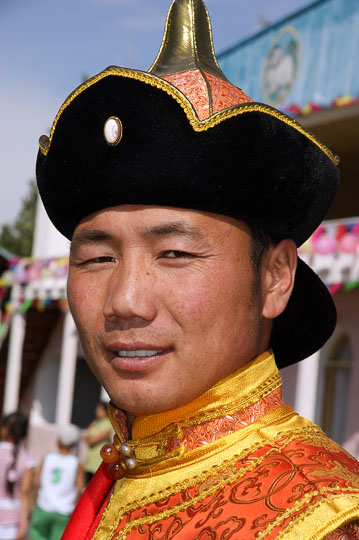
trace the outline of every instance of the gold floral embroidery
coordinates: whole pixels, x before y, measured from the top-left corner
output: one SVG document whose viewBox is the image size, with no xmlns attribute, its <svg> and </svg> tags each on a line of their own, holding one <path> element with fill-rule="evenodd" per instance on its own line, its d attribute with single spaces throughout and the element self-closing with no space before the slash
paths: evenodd
<svg viewBox="0 0 359 540">
<path fill-rule="evenodd" d="M 192 450 L 202 445 L 206 445 L 255 422 L 261 417 L 278 407 L 284 404 L 282 397 L 282 389 L 278 388 L 255 403 L 235 413 L 200 424 L 182 428 L 182 438 L 169 438 L 167 445 L 167 451 L 170 452 L 182 445 L 186 451 Z"/>
<path fill-rule="evenodd" d="M 328 460 L 326 468 L 320 468 L 312 470 L 310 473 L 311 476 L 319 478 L 329 478 L 338 477 L 343 479 L 349 482 L 353 481 L 353 473 L 343 466 L 343 464 L 335 460 Z M 358 479 L 358 487 L 359 485 L 359 477 Z"/>
</svg>

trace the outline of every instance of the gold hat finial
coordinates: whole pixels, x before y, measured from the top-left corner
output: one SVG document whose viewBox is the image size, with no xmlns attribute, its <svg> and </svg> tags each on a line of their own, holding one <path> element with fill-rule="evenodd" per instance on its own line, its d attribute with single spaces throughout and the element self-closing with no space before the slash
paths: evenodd
<svg viewBox="0 0 359 540">
<path fill-rule="evenodd" d="M 214 51 L 211 24 L 208 12 L 203 0 L 173 0 L 168 13 L 162 45 L 156 58 L 149 72 L 160 77 L 176 73 L 198 69 L 212 74 L 222 79 L 227 80 L 219 66 Z"/>
</svg>

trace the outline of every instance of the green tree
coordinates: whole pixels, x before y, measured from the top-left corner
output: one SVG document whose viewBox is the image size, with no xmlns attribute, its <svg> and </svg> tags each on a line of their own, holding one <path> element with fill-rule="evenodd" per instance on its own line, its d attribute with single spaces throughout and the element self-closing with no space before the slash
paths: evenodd
<svg viewBox="0 0 359 540">
<path fill-rule="evenodd" d="M 30 180 L 27 194 L 22 201 L 22 205 L 19 213 L 12 224 L 3 224 L 0 230 L 0 246 L 17 256 L 27 257 L 31 255 L 35 221 L 37 198 L 38 194 L 35 180 Z"/>
</svg>

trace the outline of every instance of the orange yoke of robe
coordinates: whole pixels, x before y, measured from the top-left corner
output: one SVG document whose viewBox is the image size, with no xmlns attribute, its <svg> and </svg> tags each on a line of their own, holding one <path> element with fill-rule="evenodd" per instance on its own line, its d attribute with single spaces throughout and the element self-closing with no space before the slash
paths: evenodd
<svg viewBox="0 0 359 540">
<path fill-rule="evenodd" d="M 114 484 L 108 473 L 107 464 L 103 464 L 84 494 L 63 536 L 63 540 L 132 540 L 143 538 L 156 540 L 175 539 L 201 540 L 222 539 L 245 540 L 277 539 L 348 540 L 359 539 L 359 526 L 352 522 L 359 519 L 359 463 L 344 450 L 333 442 L 315 425 L 299 416 L 282 401 L 281 380 L 271 352 L 267 352 L 218 383 L 198 399 L 179 409 L 145 417 L 136 418 L 129 443 L 137 460 L 137 468 L 123 472 L 124 476 Z M 116 432 L 115 441 L 117 449 L 128 437 L 124 413 L 110 405 L 110 417 Z"/>
</svg>

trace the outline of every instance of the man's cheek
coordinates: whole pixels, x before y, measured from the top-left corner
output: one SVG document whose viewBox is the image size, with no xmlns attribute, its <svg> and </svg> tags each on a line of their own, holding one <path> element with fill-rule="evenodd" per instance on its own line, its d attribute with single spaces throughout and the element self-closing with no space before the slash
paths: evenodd
<svg viewBox="0 0 359 540">
<path fill-rule="evenodd" d="M 87 311 L 87 316 L 89 316 L 100 309 L 100 301 L 99 294 L 102 288 L 92 286 L 84 280 L 81 283 L 77 280 L 69 280 L 68 287 L 68 299 L 70 308 L 74 316 L 81 316 L 81 313 Z"/>
<path fill-rule="evenodd" d="M 198 320 L 203 320 L 204 317 L 209 315 L 209 311 L 211 307 L 211 302 L 210 300 L 203 291 L 196 289 L 185 290 L 184 294 L 180 296 L 176 302 L 173 302 L 173 311 L 175 316 L 184 321 L 187 320 L 194 322 Z"/>
</svg>

